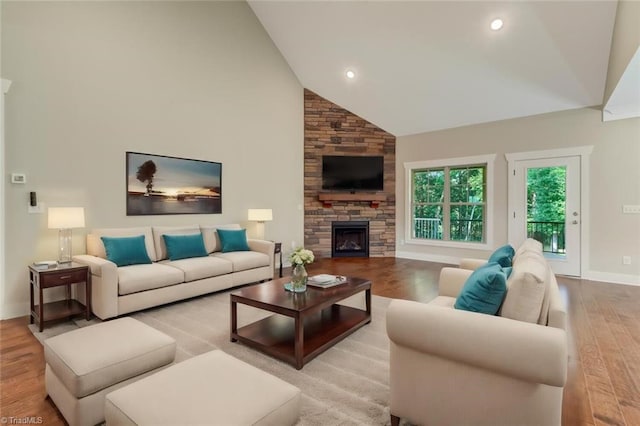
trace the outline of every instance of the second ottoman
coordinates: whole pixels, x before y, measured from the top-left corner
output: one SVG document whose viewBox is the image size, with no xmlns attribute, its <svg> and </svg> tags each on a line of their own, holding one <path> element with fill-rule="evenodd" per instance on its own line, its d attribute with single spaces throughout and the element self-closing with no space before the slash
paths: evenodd
<svg viewBox="0 0 640 426">
<path fill-rule="evenodd" d="M 295 424 L 299 416 L 300 404 L 300 389 L 274 376 L 218 350 L 214 350 L 179 363 L 111 393 L 106 396 L 105 415 L 107 426 L 135 425 L 144 426 L 173 425 L 222 425 L 226 426 L 263 425 L 285 426 Z"/>
</svg>

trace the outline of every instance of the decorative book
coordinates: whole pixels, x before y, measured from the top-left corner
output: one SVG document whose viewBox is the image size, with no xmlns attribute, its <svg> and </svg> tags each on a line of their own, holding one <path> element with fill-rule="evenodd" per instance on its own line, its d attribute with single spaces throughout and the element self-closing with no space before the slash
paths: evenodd
<svg viewBox="0 0 640 426">
<path fill-rule="evenodd" d="M 323 288 L 327 288 L 346 283 L 347 282 L 347 278 L 343 276 L 339 276 L 326 274 L 321 274 L 310 277 L 307 282 L 307 285 L 315 287 Z"/>
</svg>

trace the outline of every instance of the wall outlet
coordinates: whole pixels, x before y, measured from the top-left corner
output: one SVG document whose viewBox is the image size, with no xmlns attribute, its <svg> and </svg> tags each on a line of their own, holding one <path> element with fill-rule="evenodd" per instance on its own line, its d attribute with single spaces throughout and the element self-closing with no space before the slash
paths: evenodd
<svg viewBox="0 0 640 426">
<path fill-rule="evenodd" d="M 623 205 L 623 213 L 626 214 L 640 214 L 640 205 Z"/>
<path fill-rule="evenodd" d="M 622 260 L 623 265 L 631 265 L 631 256 L 624 256 L 623 255 Z"/>
</svg>

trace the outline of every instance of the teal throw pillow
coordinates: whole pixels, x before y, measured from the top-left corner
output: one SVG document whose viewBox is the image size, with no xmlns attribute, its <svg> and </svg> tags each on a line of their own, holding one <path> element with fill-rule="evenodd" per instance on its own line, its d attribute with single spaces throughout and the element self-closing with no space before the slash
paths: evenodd
<svg viewBox="0 0 640 426">
<path fill-rule="evenodd" d="M 208 256 L 204 243 L 203 237 L 201 233 L 197 234 L 181 235 L 162 235 L 166 246 L 169 259 L 173 261 L 187 258 L 202 257 Z"/>
<path fill-rule="evenodd" d="M 457 309 L 495 315 L 498 311 L 502 303 L 507 291 L 505 274 L 498 263 L 491 262 L 475 270 L 466 281 L 461 292 L 456 300 L 454 307 Z"/>
<path fill-rule="evenodd" d="M 504 267 L 502 268 L 505 275 L 506 279 L 510 279 L 509 278 L 512 272 L 513 268 L 514 267 L 508 266 L 510 267 Z"/>
<path fill-rule="evenodd" d="M 223 253 L 229 252 L 240 251 L 249 251 L 250 249 L 247 242 L 246 229 L 236 230 L 232 230 L 216 229 L 219 236 Z"/>
<path fill-rule="evenodd" d="M 139 264 L 150 264 L 152 263 L 148 255 L 145 243 L 145 239 L 144 235 L 130 237 L 108 237 L 102 236 L 101 239 L 103 242 L 108 261 L 115 263 L 118 267 Z"/>
<path fill-rule="evenodd" d="M 515 250 L 511 245 L 507 244 L 495 250 L 489 258 L 487 263 L 495 262 L 499 263 L 503 267 L 511 267 L 512 265 L 513 258 L 515 254 Z"/>
</svg>

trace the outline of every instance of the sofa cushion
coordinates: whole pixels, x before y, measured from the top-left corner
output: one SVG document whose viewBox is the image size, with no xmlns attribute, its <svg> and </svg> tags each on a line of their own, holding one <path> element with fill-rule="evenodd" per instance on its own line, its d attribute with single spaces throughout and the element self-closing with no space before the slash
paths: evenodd
<svg viewBox="0 0 640 426">
<path fill-rule="evenodd" d="M 497 249 L 492 253 L 487 262 L 489 263 L 493 262 L 497 262 L 499 264 L 503 267 L 508 267 L 512 266 L 512 263 L 515 252 L 514 248 L 508 244 Z"/>
<path fill-rule="evenodd" d="M 526 251 L 517 256 L 513 265 L 513 270 L 511 275 L 507 282 L 508 290 L 500 314 L 501 316 L 517 320 L 533 323 L 537 323 L 541 316 L 548 278 L 549 274 L 551 273 L 548 265 L 542 254 L 534 251 Z"/>
<path fill-rule="evenodd" d="M 220 239 L 221 247 L 221 251 L 224 253 L 240 251 L 249 251 L 250 249 L 247 242 L 246 229 L 236 230 L 228 230 L 218 229 L 217 232 Z"/>
<path fill-rule="evenodd" d="M 200 229 L 198 225 L 190 225 L 186 226 L 162 227 L 156 226 L 152 227 L 153 241 L 158 260 L 163 260 L 168 258 L 167 250 L 163 235 L 186 235 L 201 234 Z"/>
<path fill-rule="evenodd" d="M 443 307 L 450 308 L 454 308 L 455 302 L 456 302 L 456 298 L 447 296 L 437 296 L 432 300 L 427 303 L 430 305 Z"/>
<path fill-rule="evenodd" d="M 531 238 L 527 238 L 518 248 L 515 253 L 514 259 L 519 255 L 524 252 L 531 251 L 539 253 L 543 253 L 543 248 L 542 243 L 536 240 Z"/>
<path fill-rule="evenodd" d="M 227 274 L 233 272 L 233 266 L 230 261 L 212 256 L 208 256 L 204 257 L 200 257 L 190 258 L 173 261 L 163 261 L 162 264 L 167 265 L 180 270 L 184 273 L 185 278 L 185 282 L 188 282 L 211 277 Z"/>
<path fill-rule="evenodd" d="M 185 277 L 183 271 L 173 267 L 158 263 L 144 265 L 136 265 L 126 266 L 118 268 L 118 276 L 119 282 L 118 289 L 119 295 L 124 295 L 152 289 L 164 287 L 184 282 Z"/>
<path fill-rule="evenodd" d="M 267 254 L 251 251 L 236 251 L 238 252 L 220 253 L 214 253 L 213 256 L 219 258 L 229 261 L 233 266 L 233 272 L 242 271 L 266 266 L 270 266 L 270 259 Z"/>
<path fill-rule="evenodd" d="M 152 229 L 151 227 L 134 227 L 132 228 L 109 228 L 93 229 L 90 234 L 87 235 L 87 254 L 106 259 L 107 258 L 103 242 L 100 238 L 101 236 L 116 237 L 126 237 L 144 235 L 145 237 L 145 244 L 149 258 L 153 261 L 158 261 L 155 250 Z"/>
<path fill-rule="evenodd" d="M 165 234 L 162 236 L 164 240 L 168 255 L 170 260 L 178 260 L 187 258 L 208 256 L 204 243 L 204 241 L 201 233 L 188 235 L 171 235 Z"/>
<path fill-rule="evenodd" d="M 124 266 L 142 264 L 150 264 L 151 260 L 147 254 L 144 235 L 129 237 L 110 237 L 104 236 L 100 237 L 103 243 L 106 254 L 108 260 L 114 263 L 119 267 Z"/>
<path fill-rule="evenodd" d="M 494 261 L 477 269 L 469 276 L 456 300 L 454 307 L 457 309 L 489 314 L 494 316 L 498 311 L 506 293 L 506 277 L 500 265 Z"/>
<path fill-rule="evenodd" d="M 204 239 L 206 249 L 209 254 L 214 252 L 221 251 L 221 246 L 219 237 L 216 229 L 221 229 L 240 230 L 243 228 L 238 224 L 228 224 L 226 225 L 200 225 L 200 229 Z"/>
</svg>

